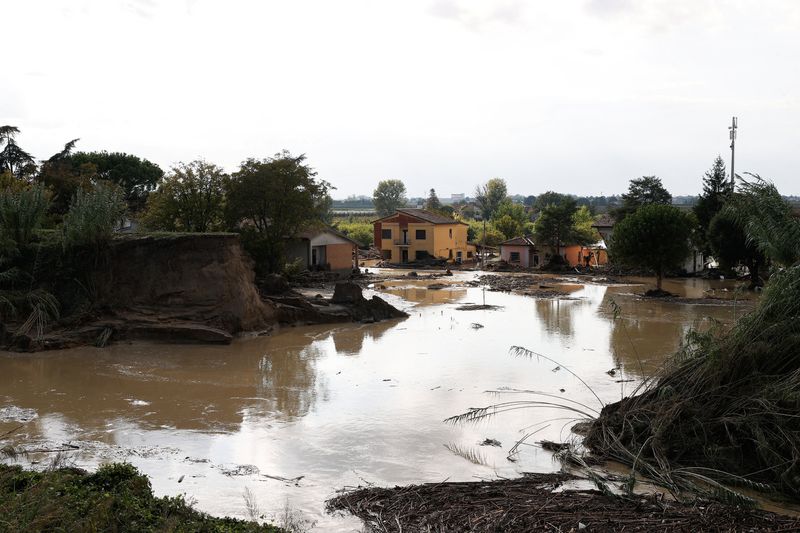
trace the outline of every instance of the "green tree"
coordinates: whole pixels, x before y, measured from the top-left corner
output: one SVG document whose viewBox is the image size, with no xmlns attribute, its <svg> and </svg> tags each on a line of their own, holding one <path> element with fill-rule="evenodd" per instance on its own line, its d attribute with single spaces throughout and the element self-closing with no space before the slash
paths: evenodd
<svg viewBox="0 0 800 533">
<path fill-rule="evenodd" d="M 592 227 L 595 221 L 590 209 L 587 205 L 583 205 L 576 210 L 573 216 L 573 238 L 576 243 L 583 245 L 587 245 L 596 243 L 600 237 L 595 228 Z"/>
<path fill-rule="evenodd" d="M 98 179 L 107 180 L 121 187 L 126 201 L 131 212 L 139 212 L 145 205 L 148 193 L 154 190 L 164 174 L 159 166 L 149 161 L 130 154 L 115 152 L 79 152 L 66 157 L 75 172 L 89 164 L 93 165 Z"/>
<path fill-rule="evenodd" d="M 485 185 L 476 187 L 475 196 L 475 203 L 483 221 L 483 233 L 481 243 L 489 246 L 487 232 L 487 222 L 494 217 L 500 205 L 507 196 L 507 187 L 505 181 L 500 178 L 492 178 Z"/>
<path fill-rule="evenodd" d="M 543 207 L 534 225 L 534 234 L 536 242 L 553 247 L 556 256 L 561 257 L 560 247 L 574 240 L 575 233 L 574 218 L 577 208 L 575 200 L 570 197 L 561 197 L 559 203 L 550 203 Z"/>
<path fill-rule="evenodd" d="M 397 208 L 405 206 L 407 202 L 405 184 L 400 180 L 394 179 L 380 181 L 373 193 L 373 204 L 379 217 L 384 217 L 393 214 Z"/>
<path fill-rule="evenodd" d="M 14 126 L 6 125 L 0 127 L 0 146 L 2 146 L 2 150 L 0 150 L 0 173 L 7 171 L 13 176 L 18 179 L 26 179 L 32 176 L 36 170 L 36 165 L 33 156 L 21 148 L 16 142 L 16 137 L 20 130 Z"/>
<path fill-rule="evenodd" d="M 512 202 L 510 199 L 506 199 L 499 204 L 493 220 L 495 228 L 504 234 L 507 239 L 522 235 L 527 231 L 530 220 L 525 208 L 522 204 Z"/>
<path fill-rule="evenodd" d="M 79 188 L 87 192 L 98 179 L 96 166 L 91 163 L 87 163 L 75 166 L 71 160 L 71 156 L 78 138 L 66 143 L 62 150 L 43 162 L 38 173 L 37 180 L 48 188 L 52 195 L 52 201 L 50 207 L 50 212 L 58 217 L 63 215 L 68 211 L 70 203 Z"/>
<path fill-rule="evenodd" d="M 774 185 L 758 176 L 751 174 L 752 180 L 742 180 L 739 186 L 739 193 L 732 196 L 724 209 L 738 220 L 748 237 L 770 261 L 786 268 L 800 264 L 800 221 L 795 217 L 792 206 L 782 197 Z"/>
<path fill-rule="evenodd" d="M 340 221 L 335 224 L 335 228 L 350 238 L 356 241 L 362 246 L 367 247 L 372 246 L 374 237 L 373 227 L 371 223 L 364 221 L 357 221 L 352 220 L 348 221 Z"/>
<path fill-rule="evenodd" d="M 485 185 L 476 187 L 475 196 L 475 201 L 481 215 L 484 220 L 490 220 L 494 218 L 501 204 L 508 197 L 506 182 L 500 178 L 492 178 Z"/>
<path fill-rule="evenodd" d="M 226 217 L 231 227 L 241 231 L 244 245 L 255 259 L 258 273 L 281 271 L 284 265 L 284 239 L 314 224 L 321 224 L 326 214 L 327 198 L 330 185 L 323 180 L 315 180 L 316 172 L 305 163 L 306 155 L 292 156 L 287 150 L 271 158 L 260 160 L 251 158 L 243 162 L 239 170 L 233 174 L 228 182 L 226 210 Z"/>
<path fill-rule="evenodd" d="M 727 177 L 725 163 L 718 154 L 712 167 L 705 174 L 703 178 L 703 192 L 692 209 L 698 221 L 698 230 L 702 246 L 706 253 L 711 252 L 710 238 L 708 233 L 712 219 L 719 213 L 732 193 L 732 186 Z"/>
<path fill-rule="evenodd" d="M 149 195 L 142 222 L 148 228 L 158 230 L 196 232 L 205 232 L 221 229 L 224 217 L 225 187 L 227 176 L 220 167 L 202 160 L 197 160 L 189 163 L 180 163 L 173 168 L 163 181 L 159 189 Z"/>
<path fill-rule="evenodd" d="M 435 212 L 440 212 L 443 207 L 435 191 L 432 187 L 429 192 L 429 195 L 423 207 L 427 210 Z"/>
<path fill-rule="evenodd" d="M 670 205 L 672 200 L 672 196 L 664 187 L 660 178 L 653 176 L 643 176 L 643 177 L 631 180 L 629 186 L 628 192 L 622 195 L 622 205 L 618 208 L 614 209 L 612 213 L 618 223 L 619 222 L 642 206 L 657 204 Z"/>
<path fill-rule="evenodd" d="M 764 256 L 755 243 L 749 240 L 743 226 L 732 211 L 723 209 L 711 220 L 708 230 L 708 241 L 712 252 L 723 268 L 727 270 L 742 262 L 747 266 L 751 277 L 751 288 L 761 285 L 759 274 L 760 266 L 764 264 L 765 260 Z"/>
<path fill-rule="evenodd" d="M 652 269 L 657 275 L 657 289 L 661 291 L 663 275 L 666 271 L 679 267 L 690 253 L 689 240 L 692 230 L 690 217 L 671 205 L 653 204 L 642 206 L 615 225 L 614 238 L 611 244 L 610 253 L 614 260 L 631 266 Z"/>
<path fill-rule="evenodd" d="M 547 191 L 537 197 L 533 206 L 536 211 L 541 211 L 546 207 L 551 205 L 556 206 L 571 200 L 574 202 L 574 199 L 569 195 L 564 194 L 551 191 Z"/>
</svg>

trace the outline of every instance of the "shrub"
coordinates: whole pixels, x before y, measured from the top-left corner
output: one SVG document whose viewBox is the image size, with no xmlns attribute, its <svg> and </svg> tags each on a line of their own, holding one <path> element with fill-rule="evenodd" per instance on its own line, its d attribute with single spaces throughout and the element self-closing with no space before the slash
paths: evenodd
<svg viewBox="0 0 800 533">
<path fill-rule="evenodd" d="M 64 238 L 66 246 L 79 246 L 83 245 L 100 246 L 110 241 L 115 228 L 126 212 L 126 205 L 121 191 L 117 186 L 106 184 L 97 184 L 94 189 L 87 192 L 79 189 L 73 199 L 69 210 L 64 219 Z"/>
<path fill-rule="evenodd" d="M 11 239 L 19 245 L 27 244 L 31 239 L 35 230 L 40 229 L 49 205 L 49 199 L 43 187 L 39 185 L 34 185 L 26 188 L 6 188 L 0 195 L 0 239 L 4 240 Z"/>
</svg>

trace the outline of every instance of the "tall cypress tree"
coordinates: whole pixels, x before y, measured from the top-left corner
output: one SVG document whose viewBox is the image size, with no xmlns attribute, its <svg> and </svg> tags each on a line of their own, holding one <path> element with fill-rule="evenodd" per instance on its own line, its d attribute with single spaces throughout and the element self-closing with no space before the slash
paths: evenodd
<svg viewBox="0 0 800 533">
<path fill-rule="evenodd" d="M 703 247 L 706 254 L 711 253 L 708 238 L 708 230 L 712 219 L 721 210 L 733 191 L 731 184 L 727 177 L 725 164 L 719 154 L 710 169 L 703 176 L 703 192 L 694 208 L 694 212 L 697 218 L 700 232 L 703 242 Z"/>
</svg>

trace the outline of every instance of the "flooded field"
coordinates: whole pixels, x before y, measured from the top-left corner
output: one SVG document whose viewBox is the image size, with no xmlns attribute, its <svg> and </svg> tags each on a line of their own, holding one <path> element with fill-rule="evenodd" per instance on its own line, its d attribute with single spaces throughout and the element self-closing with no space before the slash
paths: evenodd
<svg viewBox="0 0 800 533">
<path fill-rule="evenodd" d="M 268 337 L 242 339 L 229 346 L 120 345 L 34 354 L 0 353 L 0 435 L 24 424 L 14 435 L 16 443 L 45 450 L 65 449 L 78 466 L 92 467 L 103 461 L 129 461 L 151 477 L 156 494 L 183 494 L 196 500 L 199 510 L 246 518 L 245 489 L 250 490 L 266 519 L 277 519 L 287 505 L 325 531 L 358 531 L 361 525 L 353 519 L 325 515 L 323 502 L 343 486 L 384 485 L 517 476 L 521 472 L 558 470 L 549 453 L 535 446 L 524 446 L 508 460 L 509 450 L 524 434 L 539 430 L 530 441 L 565 438 L 575 413 L 554 409 L 517 409 L 477 425 L 445 425 L 443 419 L 490 403 L 530 398 L 520 393 L 487 393 L 507 388 L 543 391 L 599 410 L 602 402 L 612 402 L 631 391 L 643 375 L 651 374 L 677 347 L 689 327 L 708 327 L 711 318 L 728 324 L 746 309 L 743 304 L 709 305 L 645 301 L 634 296 L 642 287 L 570 284 L 561 286 L 566 299 L 539 299 L 466 286 L 475 274 L 457 273 L 444 288 L 428 289 L 431 280 L 413 279 L 383 283 L 379 294 L 411 313 L 408 319 L 380 323 L 290 328 Z M 699 280 L 671 281 L 668 290 L 696 298 L 707 290 L 728 291 L 732 285 Z M 509 348 L 520 345 L 558 361 L 512 356 Z M 468 303 L 498 306 L 488 310 L 458 310 Z M 54 453 L 33 453 L 29 459 L 46 462 Z M 564 369 L 571 369 L 592 387 L 588 389 Z M 479 446 L 486 439 L 498 440 L 502 446 Z M 611 301 L 619 305 L 621 316 L 615 321 Z"/>
</svg>

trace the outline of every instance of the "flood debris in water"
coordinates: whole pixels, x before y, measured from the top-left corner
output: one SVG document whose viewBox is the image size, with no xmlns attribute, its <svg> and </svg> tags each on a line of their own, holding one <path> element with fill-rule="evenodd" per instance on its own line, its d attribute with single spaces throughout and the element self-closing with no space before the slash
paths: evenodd
<svg viewBox="0 0 800 533">
<path fill-rule="evenodd" d="M 500 309 L 503 307 L 498 305 L 482 304 L 474 304 L 468 303 L 470 304 L 464 304 L 457 307 L 456 306 L 456 310 L 465 311 L 488 310 L 493 310 Z"/>
<path fill-rule="evenodd" d="M 385 532 L 420 531 L 522 532 L 537 531 L 570 531 L 605 532 L 609 531 L 642 532 L 662 531 L 694 533 L 698 531 L 790 531 L 800 527 L 800 518 L 783 516 L 759 510 L 700 500 L 690 503 L 669 502 L 657 495 L 623 496 L 606 495 L 597 490 L 573 490 L 563 485 L 582 479 L 569 474 L 529 474 L 519 479 L 490 481 L 433 483 L 393 488 L 359 488 L 345 491 L 327 502 L 328 512 L 346 511 L 360 518 L 368 527 Z"/>
</svg>

